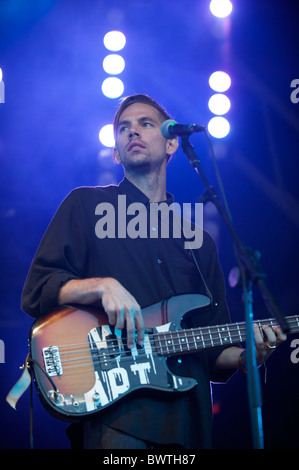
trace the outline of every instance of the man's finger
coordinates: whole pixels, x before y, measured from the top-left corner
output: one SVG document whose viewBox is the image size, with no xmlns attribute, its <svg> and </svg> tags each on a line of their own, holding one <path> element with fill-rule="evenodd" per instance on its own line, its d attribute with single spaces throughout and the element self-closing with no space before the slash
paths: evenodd
<svg viewBox="0 0 299 470">
<path fill-rule="evenodd" d="M 272 328 L 269 326 L 263 326 L 263 331 L 264 331 L 267 338 L 267 345 L 271 348 L 275 348 L 276 346 L 276 335 Z"/>
<path fill-rule="evenodd" d="M 144 341 L 144 337 L 145 327 L 143 318 L 142 313 L 140 308 L 138 308 L 138 309 L 135 316 L 135 323 L 137 331 L 137 340 L 139 345 L 142 346 L 143 346 Z"/>
<path fill-rule="evenodd" d="M 134 307 L 130 308 L 132 309 L 126 310 L 125 315 L 126 326 L 127 340 L 127 346 L 130 350 L 131 349 L 135 346 L 135 309 Z"/>
</svg>

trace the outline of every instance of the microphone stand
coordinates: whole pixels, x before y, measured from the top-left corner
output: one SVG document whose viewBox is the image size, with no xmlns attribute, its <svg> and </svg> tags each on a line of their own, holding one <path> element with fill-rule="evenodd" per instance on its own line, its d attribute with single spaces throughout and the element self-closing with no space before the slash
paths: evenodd
<svg viewBox="0 0 299 470">
<path fill-rule="evenodd" d="M 210 201 L 215 205 L 226 225 L 232 237 L 234 244 L 237 258 L 239 262 L 243 287 L 245 310 L 246 332 L 247 366 L 247 382 L 250 412 L 252 429 L 253 447 L 259 449 L 263 448 L 263 430 L 261 409 L 262 405 L 260 379 L 257 368 L 256 355 L 253 327 L 253 299 L 252 290 L 253 284 L 257 285 L 267 308 L 270 314 L 276 318 L 279 325 L 285 333 L 289 333 L 289 328 L 285 320 L 282 316 L 264 281 L 265 276 L 258 262 L 257 253 L 252 250 L 246 249 L 232 223 L 228 213 L 222 204 L 215 190 L 210 184 L 200 166 L 200 162 L 192 145 L 188 139 L 189 135 L 181 137 L 182 148 L 188 159 L 191 165 L 197 172 L 201 178 L 206 188 L 201 198 L 202 203 Z"/>
</svg>

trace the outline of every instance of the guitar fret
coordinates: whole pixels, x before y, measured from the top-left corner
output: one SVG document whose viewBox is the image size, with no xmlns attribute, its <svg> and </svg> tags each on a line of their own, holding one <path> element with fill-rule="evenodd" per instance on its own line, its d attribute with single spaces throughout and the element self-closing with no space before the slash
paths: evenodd
<svg viewBox="0 0 299 470">
<path fill-rule="evenodd" d="M 160 334 L 159 333 L 158 338 L 160 349 L 162 354 L 164 354 L 164 350 L 163 347 L 161 339 L 162 341 L 162 334 Z M 164 343 L 165 345 L 165 341 L 164 339 Z"/>
<path fill-rule="evenodd" d="M 167 353 L 168 355 L 170 352 L 169 347 L 172 343 L 173 345 L 173 341 L 172 341 L 168 339 L 166 342 L 165 340 L 165 342 Z M 164 339 L 165 337 L 167 335 L 164 335 Z"/>
<path fill-rule="evenodd" d="M 211 332 L 211 330 L 209 326 L 208 328 L 208 332 L 210 337 L 211 345 L 214 346 L 213 339 Z"/>
<path fill-rule="evenodd" d="M 229 336 L 229 341 L 232 345 L 232 339 L 230 331 L 230 329 L 227 325 L 227 329 Z"/>
<path fill-rule="evenodd" d="M 185 330 L 182 330 L 182 335 L 183 333 L 184 337 L 181 337 L 180 345 L 182 353 L 184 351 L 189 351 L 190 349 L 187 335 Z"/>
<path fill-rule="evenodd" d="M 219 327 L 218 325 L 214 327 L 211 329 L 210 327 L 210 331 L 211 343 L 212 347 L 218 345 L 223 345 L 223 340 L 221 332 Z M 224 330 L 225 332 L 225 330 L 222 326 L 222 330 Z M 224 342 L 226 339 L 227 338 L 224 338 Z"/>
<path fill-rule="evenodd" d="M 190 349 L 190 344 L 188 338 L 187 333 L 185 330 L 185 334 L 187 341 L 187 348 L 189 352 Z"/>
<path fill-rule="evenodd" d="M 219 326 L 218 325 L 218 329 L 220 340 L 221 345 L 223 345 L 225 343 L 232 343 L 231 335 L 230 330 L 228 326 L 229 325 L 226 325 L 221 327 L 221 330 L 219 330 Z"/>
<path fill-rule="evenodd" d="M 181 353 L 183 350 L 180 338 L 180 337 L 179 333 L 177 336 L 178 338 L 178 342 L 180 350 Z"/>
<path fill-rule="evenodd" d="M 204 344 L 203 338 L 202 340 L 199 335 L 195 336 L 194 333 L 194 331 L 199 331 L 197 330 L 192 330 L 192 334 L 194 339 L 194 342 L 196 346 L 196 349 L 200 348 L 201 342 L 203 345 L 203 347 L 205 347 Z M 199 343 L 199 347 L 198 345 L 197 343 Z"/>
<path fill-rule="evenodd" d="M 217 327 L 219 338 L 221 345 L 223 345 L 223 341 L 222 338 L 221 333 L 218 326 Z M 223 328 L 222 329 L 223 331 Z"/>
<path fill-rule="evenodd" d="M 242 341 L 243 340 L 240 330 L 239 324 L 237 322 L 236 325 L 237 328 L 240 341 Z"/>
<path fill-rule="evenodd" d="M 191 333 L 192 335 L 194 348 L 197 349 L 197 345 L 196 340 L 194 335 L 194 331 L 195 330 L 191 329 Z"/>
<path fill-rule="evenodd" d="M 171 342 L 169 339 L 169 343 L 173 344 L 172 345 L 173 351 L 174 353 L 176 351 L 175 346 L 175 345 L 172 334 L 171 335 Z"/>
<path fill-rule="evenodd" d="M 205 348 L 206 346 L 203 335 L 203 334 L 201 329 L 200 333 L 202 340 L 203 347 Z"/>
<path fill-rule="evenodd" d="M 173 338 L 173 334 L 172 333 L 174 332 L 169 332 L 169 334 L 165 334 L 164 336 L 168 338 L 170 337 L 170 339 L 167 339 L 167 346 L 166 344 L 167 348 L 167 352 L 169 355 L 170 351 L 169 347 L 171 346 L 173 350 L 172 352 L 174 353 L 176 352 L 176 348 L 175 343 Z"/>
</svg>

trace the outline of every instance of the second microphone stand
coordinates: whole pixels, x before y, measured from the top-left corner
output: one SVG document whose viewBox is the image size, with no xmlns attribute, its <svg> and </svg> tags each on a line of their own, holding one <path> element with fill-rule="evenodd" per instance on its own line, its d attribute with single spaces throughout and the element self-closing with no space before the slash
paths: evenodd
<svg viewBox="0 0 299 470">
<path fill-rule="evenodd" d="M 232 223 L 231 219 L 227 211 L 222 204 L 216 192 L 207 179 L 200 166 L 200 162 L 192 145 L 187 137 L 181 137 L 182 148 L 188 159 L 191 165 L 197 172 L 201 178 L 206 188 L 201 200 L 205 202 L 210 201 L 214 204 L 225 223 L 232 237 L 235 248 L 236 254 L 240 268 L 244 295 L 245 312 L 246 332 L 247 366 L 247 383 L 252 430 L 253 448 L 260 449 L 264 447 L 262 417 L 262 406 L 261 389 L 256 359 L 256 352 L 253 328 L 253 284 L 257 285 L 267 308 L 270 314 L 274 316 L 282 329 L 285 333 L 289 333 L 289 328 L 285 320 L 279 311 L 278 307 L 264 282 L 265 275 L 260 266 L 255 252 L 246 248 L 240 238 Z"/>
</svg>

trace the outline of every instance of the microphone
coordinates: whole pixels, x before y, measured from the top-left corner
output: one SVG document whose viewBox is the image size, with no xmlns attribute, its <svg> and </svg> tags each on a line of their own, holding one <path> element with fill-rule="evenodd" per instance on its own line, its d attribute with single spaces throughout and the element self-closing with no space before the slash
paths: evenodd
<svg viewBox="0 0 299 470">
<path fill-rule="evenodd" d="M 178 136 L 183 137 L 191 135 L 193 133 L 199 132 L 203 132 L 205 129 L 205 127 L 199 125 L 193 124 L 179 124 L 175 121 L 171 119 L 164 121 L 161 127 L 161 132 L 163 136 L 167 139 L 173 139 Z"/>
</svg>

